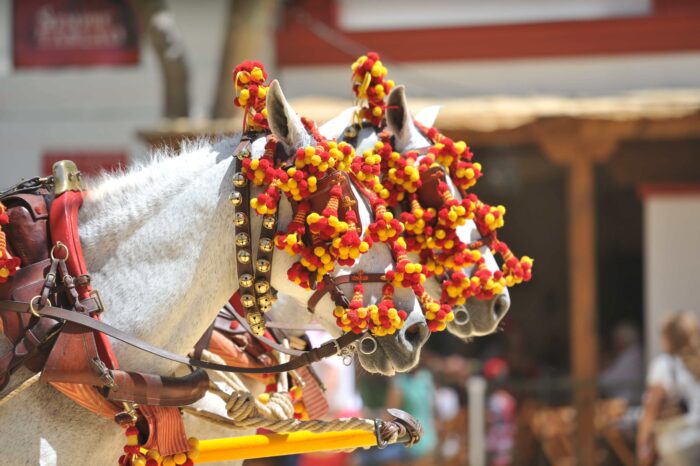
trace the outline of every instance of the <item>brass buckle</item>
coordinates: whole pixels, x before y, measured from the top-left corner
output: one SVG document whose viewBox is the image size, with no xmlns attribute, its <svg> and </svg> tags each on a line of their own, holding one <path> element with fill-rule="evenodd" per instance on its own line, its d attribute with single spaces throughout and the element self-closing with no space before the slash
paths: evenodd
<svg viewBox="0 0 700 466">
<path fill-rule="evenodd" d="M 92 289 L 89 293 L 89 297 L 94 298 L 97 303 L 98 309 L 95 313 L 100 314 L 106 310 L 106 308 L 100 294 L 99 290 L 95 289 Z"/>
</svg>

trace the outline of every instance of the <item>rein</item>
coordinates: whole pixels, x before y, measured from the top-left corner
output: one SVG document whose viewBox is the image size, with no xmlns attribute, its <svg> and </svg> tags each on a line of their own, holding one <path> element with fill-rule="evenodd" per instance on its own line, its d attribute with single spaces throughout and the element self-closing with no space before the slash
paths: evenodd
<svg viewBox="0 0 700 466">
<path fill-rule="evenodd" d="M 91 318 L 88 314 L 56 307 L 50 305 L 39 309 L 28 303 L 8 300 L 0 300 L 0 305 L 5 310 L 21 314 L 30 314 L 64 320 L 104 334 L 121 341 L 135 348 L 165 359 L 185 365 L 216 371 L 255 374 L 261 374 L 292 371 L 331 356 L 342 354 L 346 348 L 360 338 L 363 334 L 346 333 L 337 339 L 325 343 L 316 348 L 305 352 L 286 363 L 268 367 L 257 368 L 232 366 L 208 362 L 198 359 L 185 357 L 156 346 L 142 340 L 101 321 Z"/>
</svg>

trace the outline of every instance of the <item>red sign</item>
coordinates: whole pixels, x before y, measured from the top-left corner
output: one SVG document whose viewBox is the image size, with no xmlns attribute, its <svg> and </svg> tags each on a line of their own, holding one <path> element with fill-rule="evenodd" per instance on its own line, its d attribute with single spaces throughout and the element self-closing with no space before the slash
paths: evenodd
<svg viewBox="0 0 700 466">
<path fill-rule="evenodd" d="M 138 22 L 128 0 L 14 0 L 14 67 L 55 67 L 79 65 L 84 66 L 109 64 L 114 65 L 136 64 L 139 60 L 139 45 Z"/>
<path fill-rule="evenodd" d="M 44 154 L 42 158 L 42 174 L 46 176 L 51 174 L 53 164 L 62 160 L 73 160 L 82 174 L 87 175 L 94 175 L 98 174 L 102 171 L 112 171 L 126 166 L 128 162 L 128 157 L 126 153 L 122 151 L 77 151 L 49 151 Z"/>
</svg>

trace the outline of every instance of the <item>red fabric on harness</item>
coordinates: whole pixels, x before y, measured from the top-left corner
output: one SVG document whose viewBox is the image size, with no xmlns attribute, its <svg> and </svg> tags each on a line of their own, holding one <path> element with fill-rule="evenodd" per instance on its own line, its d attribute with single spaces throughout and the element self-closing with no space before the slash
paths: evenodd
<svg viewBox="0 0 700 466">
<path fill-rule="evenodd" d="M 149 427 L 149 437 L 144 447 L 150 449 L 157 449 L 162 456 L 168 456 L 180 453 L 187 453 L 191 448 L 185 430 L 181 414 L 177 408 L 170 407 L 150 406 L 141 406 L 139 409 L 146 419 Z"/>
<path fill-rule="evenodd" d="M 50 219 L 51 236 L 54 245 L 59 241 L 66 245 L 68 252 L 66 263 L 70 274 L 75 277 L 88 273 L 87 272 L 78 230 L 78 214 L 84 198 L 84 192 L 66 191 L 55 198 L 51 206 Z M 95 331 L 95 338 L 100 359 L 111 369 L 118 369 L 118 364 L 107 336 Z M 76 286 L 81 299 L 87 298 L 92 290 L 90 284 L 83 286 Z M 92 317 L 99 320 L 99 314 Z M 58 250 L 57 255 L 62 254 Z"/>
<path fill-rule="evenodd" d="M 84 198 L 84 192 L 67 191 L 56 197 L 51 207 L 50 218 L 51 233 L 53 245 L 59 241 L 67 246 L 68 252 L 66 263 L 69 272 L 74 278 L 88 273 L 85 263 L 78 228 L 78 214 Z M 150 429 L 149 444 L 158 447 L 162 455 L 169 455 L 185 452 L 190 449 L 180 411 L 176 407 L 141 406 L 140 410 L 147 419 Z M 100 395 L 95 387 L 85 385 L 53 383 L 55 387 L 84 407 L 98 414 L 113 418 L 114 412 L 109 409 L 110 403 Z M 111 369 L 118 369 L 118 363 L 107 336 L 99 332 L 93 332 L 99 358 Z M 89 284 L 76 287 L 82 300 L 89 297 L 92 290 Z M 99 321 L 99 314 L 91 316 Z M 57 255 L 62 253 L 57 250 Z"/>
</svg>

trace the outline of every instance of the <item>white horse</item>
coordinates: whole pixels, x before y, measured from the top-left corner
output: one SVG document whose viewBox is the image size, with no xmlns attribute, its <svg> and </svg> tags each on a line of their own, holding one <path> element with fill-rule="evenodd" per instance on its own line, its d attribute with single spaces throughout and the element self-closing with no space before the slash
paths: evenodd
<svg viewBox="0 0 700 466">
<path fill-rule="evenodd" d="M 510 308 L 510 298 L 507 288 L 502 293 L 487 300 L 481 300 L 474 297 L 468 299 L 465 306 L 454 306 L 455 319 L 447 324 L 447 331 L 465 340 L 493 333 Z M 416 127 L 408 108 L 404 86 L 398 86 L 390 92 L 387 102 L 386 122 L 389 129 L 395 137 L 394 150 L 401 153 L 431 146 L 432 144 Z M 353 106 L 343 112 L 322 127 L 322 134 L 329 138 L 337 138 L 352 121 L 355 110 Z M 357 138 L 356 153 L 361 154 L 373 148 L 379 139 L 376 129 L 369 124 L 361 129 Z M 457 234 L 462 241 L 468 244 L 479 239 L 480 234 L 473 220 L 468 220 L 464 225 L 457 228 Z M 415 116 L 415 120 L 427 127 L 432 127 L 439 113 L 439 105 L 424 109 Z M 441 281 L 435 276 L 427 279 L 423 286 L 433 299 L 441 300 Z M 494 272 L 500 268 L 489 248 L 485 246 L 479 249 L 488 269 Z M 448 175 L 446 181 L 453 196 L 462 201 L 462 196 Z M 474 267 L 464 268 L 464 273 L 470 276 Z M 411 256 L 417 260 L 417 255 Z M 416 160 L 417 164 L 421 157 Z"/>
<path fill-rule="evenodd" d="M 104 321 L 153 344 L 179 354 L 186 354 L 211 323 L 218 311 L 238 287 L 234 254 L 233 208 L 228 201 L 233 173 L 232 154 L 240 139 L 239 135 L 215 144 L 201 142 L 189 147 L 177 158 L 163 154 L 125 174 L 105 176 L 90 187 L 80 215 L 81 239 L 88 269 L 92 275 L 94 287 L 101 291 L 107 310 L 103 315 Z M 3 464 L 14 465 L 56 464 L 77 465 L 109 464 L 118 457 L 125 438 L 122 431 L 111 421 L 88 412 L 50 387 L 36 383 L 0 407 L 0 450 Z M 359 360 L 367 370 L 389 374 L 410 369 L 415 365 L 429 333 L 417 299 L 411 290 L 397 290 L 393 300 L 410 314 L 403 328 L 392 336 L 377 338 L 379 349 L 371 355 L 365 355 Z M 270 86 L 267 105 L 271 130 L 289 151 L 314 142 L 274 81 Z M 176 365 L 113 341 L 114 350 L 122 368 L 167 375 L 174 372 Z M 274 251 L 272 285 L 297 307 L 303 309 L 312 293 L 287 280 L 286 272 L 295 259 L 281 251 Z M 335 275 L 361 270 L 367 273 L 384 273 L 394 264 L 387 246 L 378 244 L 351 268 L 337 268 Z M 330 331 L 338 333 L 332 313 L 333 303 L 327 295 L 318 303 L 316 319 Z M 293 217 L 290 204 L 283 198 L 280 205 L 279 224 L 283 230 Z M 367 283 L 365 299 L 377 301 L 381 298 L 381 284 Z M 371 221 L 370 213 L 360 201 L 361 222 L 364 228 Z M 260 219 L 253 215 L 251 231 L 254 239 L 261 229 Z M 348 297 L 353 293 L 349 284 L 342 287 Z"/>
</svg>

